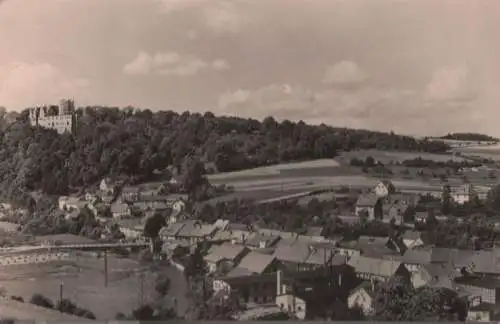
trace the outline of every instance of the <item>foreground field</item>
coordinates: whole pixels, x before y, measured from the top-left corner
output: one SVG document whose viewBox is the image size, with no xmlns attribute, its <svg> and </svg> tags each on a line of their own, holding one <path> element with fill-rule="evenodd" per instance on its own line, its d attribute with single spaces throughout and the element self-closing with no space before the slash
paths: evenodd
<svg viewBox="0 0 500 324">
<path fill-rule="evenodd" d="M 64 262 L 44 264 L 11 266 L 5 266 L 0 269 L 0 285 L 4 287 L 8 295 L 18 295 L 28 301 L 34 293 L 40 293 L 48 297 L 56 303 L 59 298 L 60 283 L 63 282 L 63 296 L 73 301 L 78 305 L 93 312 L 98 319 L 114 319 L 117 312 L 129 313 L 139 305 L 142 291 L 145 303 L 153 297 L 155 273 L 145 272 L 141 287 L 141 281 L 137 272 L 141 267 L 136 261 L 109 257 L 109 282 L 108 287 L 104 287 L 104 272 L 103 260 L 90 257 L 83 257 L 76 262 Z"/>
</svg>

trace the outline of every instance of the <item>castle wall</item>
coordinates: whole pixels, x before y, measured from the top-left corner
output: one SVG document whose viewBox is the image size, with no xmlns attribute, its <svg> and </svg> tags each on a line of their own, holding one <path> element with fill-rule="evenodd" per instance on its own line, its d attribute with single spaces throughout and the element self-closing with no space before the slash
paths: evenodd
<svg viewBox="0 0 500 324">
<path fill-rule="evenodd" d="M 73 101 L 69 100 L 61 100 L 59 105 L 56 111 L 50 107 L 45 106 L 41 107 L 32 108 L 29 110 L 30 124 L 33 126 L 40 126 L 45 128 L 57 130 L 56 131 L 61 134 L 67 132 L 72 132 L 73 126 L 74 105 Z"/>
</svg>

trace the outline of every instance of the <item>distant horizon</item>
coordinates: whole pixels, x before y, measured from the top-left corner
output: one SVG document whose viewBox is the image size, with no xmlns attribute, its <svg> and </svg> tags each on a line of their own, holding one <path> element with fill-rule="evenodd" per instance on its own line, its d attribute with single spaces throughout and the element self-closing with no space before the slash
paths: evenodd
<svg viewBox="0 0 500 324">
<path fill-rule="evenodd" d="M 50 0 L 5 0 L 0 2 L 0 50 L 0 104 L 15 112 L 38 103 L 55 102 L 62 96 L 70 93 L 82 106 L 97 102 L 104 106 L 134 106 L 198 112 L 208 109 L 215 114 L 227 114 L 260 119 L 270 114 L 277 119 L 303 120 L 313 124 L 341 125 L 351 128 L 384 131 L 392 130 L 399 134 L 437 135 L 452 132 L 484 132 L 500 137 L 496 122 L 500 100 L 500 75 L 496 73 L 500 54 L 499 21 L 500 1 L 440 0 L 397 1 L 393 0 L 293 0 L 289 1 L 217 0 L 108 0 L 104 1 Z"/>
<path fill-rule="evenodd" d="M 416 139 L 422 139 L 427 138 L 434 139 L 438 139 L 449 134 L 464 133 L 472 133 L 490 136 L 496 138 L 494 135 L 486 133 L 467 131 L 449 132 L 431 135 L 427 134 L 410 134 L 398 132 L 391 130 L 381 130 L 365 128 L 359 128 L 347 126 L 323 123 L 323 122 L 309 122 L 305 120 L 298 119 L 296 120 L 288 119 L 290 122 L 297 123 L 301 121 L 309 125 L 318 126 L 324 124 L 327 126 L 335 128 L 343 128 L 388 133 L 393 132 L 398 135 L 412 137 Z M 74 100 L 76 109 L 90 107 L 100 107 L 108 109 L 113 108 L 125 109 L 128 108 L 133 108 L 141 110 L 150 110 L 151 112 L 172 111 L 178 114 L 181 114 L 186 111 L 190 112 L 192 114 L 197 113 L 202 114 L 209 112 L 214 113 L 215 116 L 220 117 L 231 117 L 257 120 L 261 122 L 268 117 L 273 117 L 278 122 L 282 122 L 288 118 L 278 118 L 274 116 L 266 116 L 262 118 L 244 117 L 220 113 L 215 113 L 211 110 L 199 111 L 189 111 L 191 110 L 178 111 L 171 109 L 160 109 L 154 110 L 150 108 L 145 108 L 128 105 L 122 106 L 94 104 L 95 105 L 78 105 L 77 101 L 73 99 L 67 99 L 67 97 L 58 100 Z M 26 110 L 39 107 L 50 106 L 57 106 L 58 102 L 54 103 L 47 103 L 29 107 L 20 110 L 9 110 L 5 107 L 7 113 L 20 113 Z"/>
</svg>

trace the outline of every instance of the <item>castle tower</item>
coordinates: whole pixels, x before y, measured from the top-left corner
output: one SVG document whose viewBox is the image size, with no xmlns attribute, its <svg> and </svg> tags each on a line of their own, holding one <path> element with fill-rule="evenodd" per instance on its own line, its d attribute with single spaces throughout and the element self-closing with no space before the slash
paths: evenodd
<svg viewBox="0 0 500 324">
<path fill-rule="evenodd" d="M 59 115 L 62 116 L 71 114 L 73 111 L 74 104 L 72 100 L 66 99 L 62 99 L 59 103 Z"/>
</svg>

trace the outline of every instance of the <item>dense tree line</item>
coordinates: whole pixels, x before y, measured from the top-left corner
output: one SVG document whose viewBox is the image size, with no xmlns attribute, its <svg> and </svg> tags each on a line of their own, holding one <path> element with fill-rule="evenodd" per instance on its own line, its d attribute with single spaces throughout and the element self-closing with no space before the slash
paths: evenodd
<svg viewBox="0 0 500 324">
<path fill-rule="evenodd" d="M 154 178 L 169 165 L 181 166 L 188 155 L 204 162 L 210 162 L 219 171 L 230 171 L 282 162 L 334 157 L 339 150 L 371 149 L 440 152 L 446 151 L 449 147 L 443 143 L 387 133 L 329 127 L 325 125 L 313 126 L 300 121 L 296 123 L 287 120 L 279 122 L 270 116 L 262 121 L 232 117 L 217 117 L 210 113 L 201 114 L 185 112 L 181 114 L 173 112 L 94 107 L 78 109 L 79 116 L 75 134 L 60 135 L 52 130 L 30 127 L 27 110 L 21 113 L 17 120 L 4 129 L 0 137 L 0 184 L 4 195 L 21 201 L 28 199 L 27 192 L 36 191 L 62 195 L 74 190 L 92 185 L 107 176 L 124 175 L 138 181 L 144 181 Z"/>
<path fill-rule="evenodd" d="M 500 140 L 499 139 L 488 135 L 476 133 L 450 133 L 446 135 L 441 137 L 441 139 L 453 140 L 464 141 L 480 141 L 497 142 Z"/>
<path fill-rule="evenodd" d="M 435 168 L 433 169 L 442 168 L 447 168 L 456 169 L 465 168 L 480 167 L 483 163 L 476 161 L 467 161 L 465 160 L 461 161 L 457 161 L 449 160 L 445 162 L 426 159 L 420 157 L 416 157 L 418 158 L 405 160 L 401 164 L 407 167 L 418 168 Z"/>
</svg>

